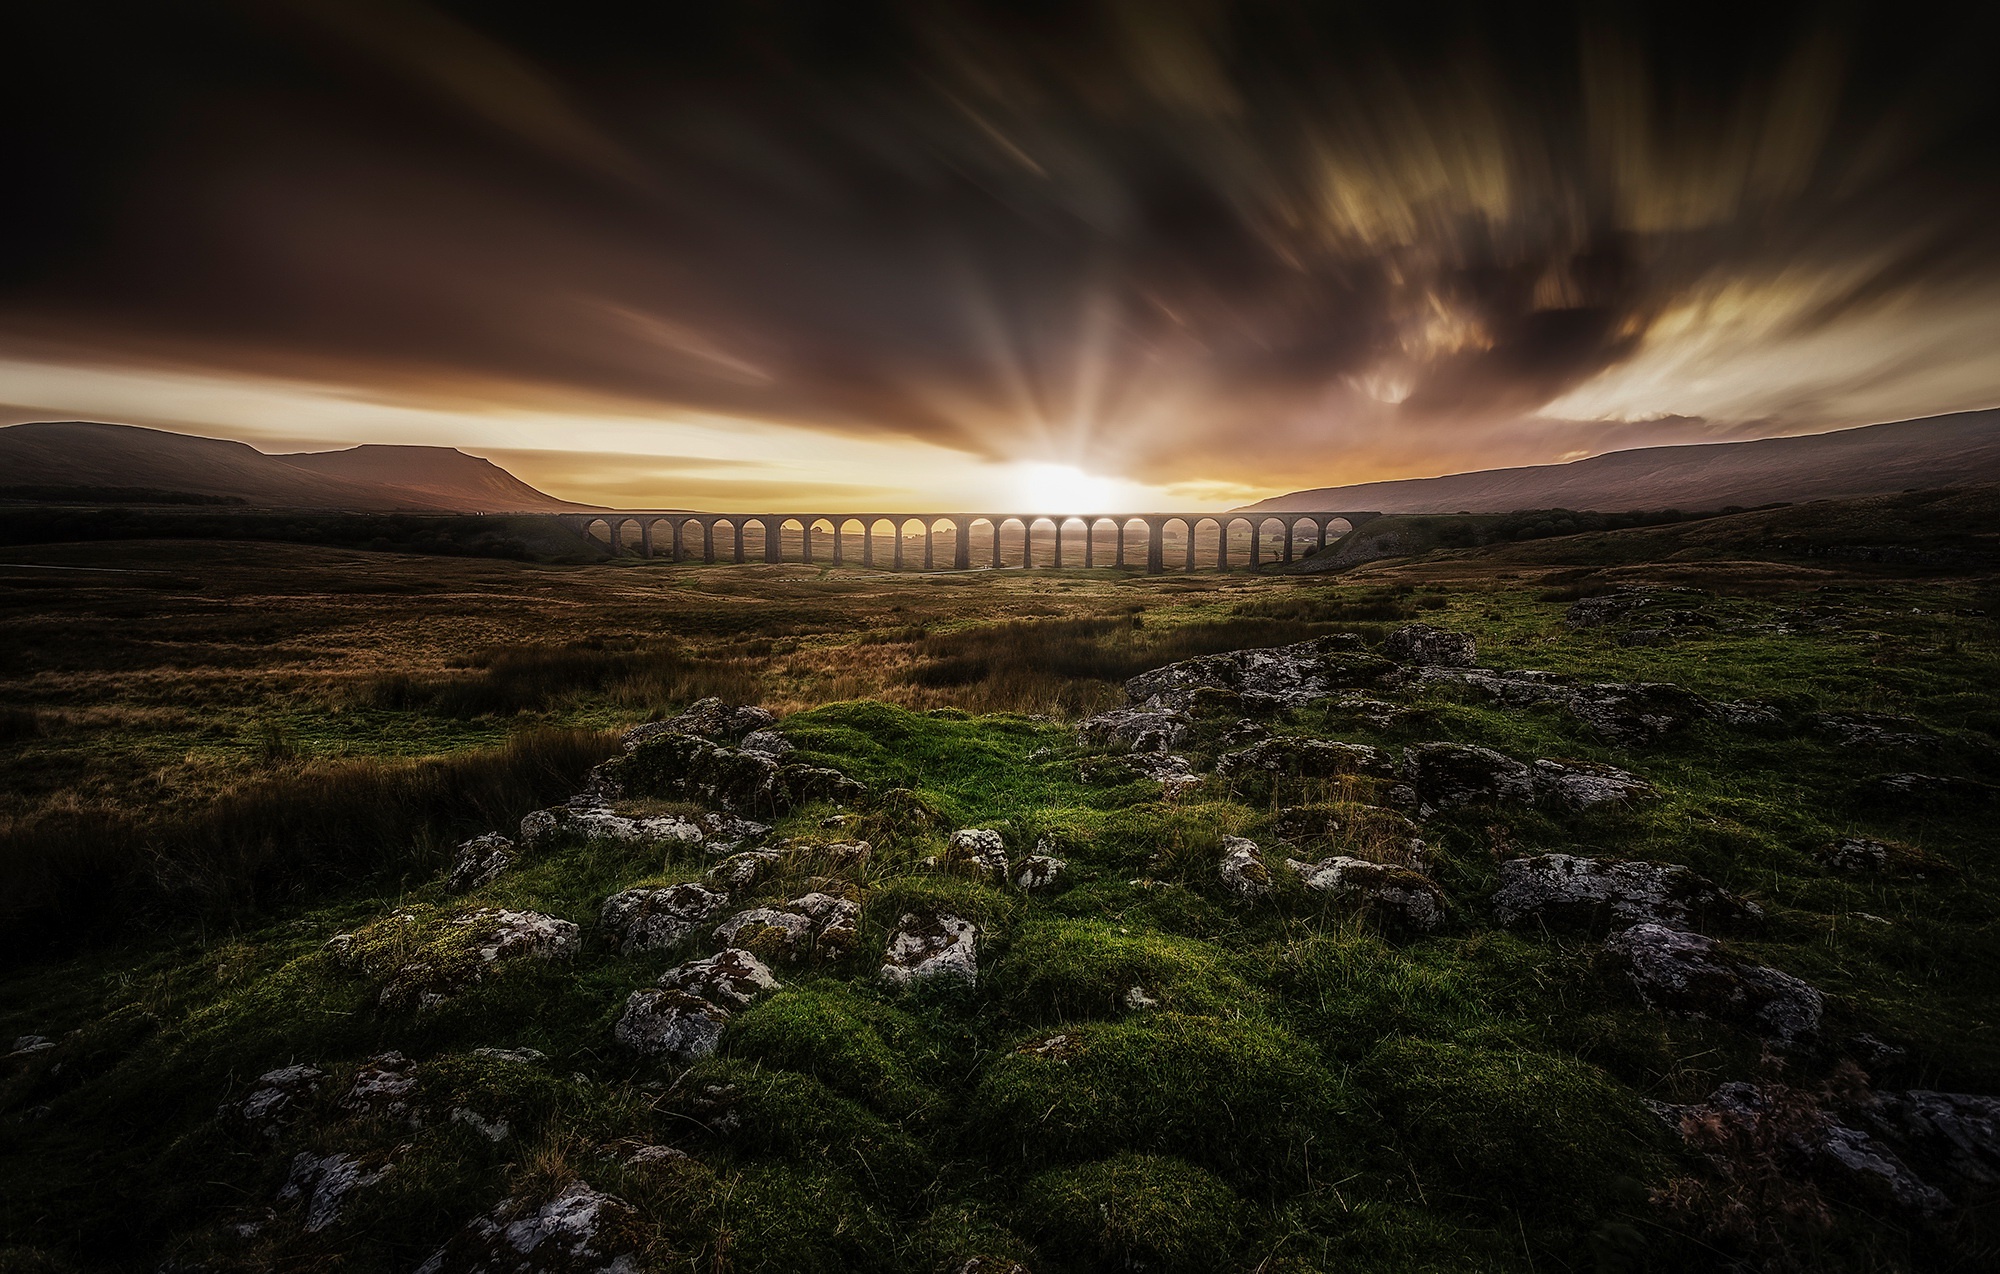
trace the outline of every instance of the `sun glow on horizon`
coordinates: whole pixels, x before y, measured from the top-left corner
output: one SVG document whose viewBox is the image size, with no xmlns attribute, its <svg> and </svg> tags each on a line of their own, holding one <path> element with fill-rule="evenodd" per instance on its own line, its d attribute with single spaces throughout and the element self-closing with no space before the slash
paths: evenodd
<svg viewBox="0 0 2000 1274">
<path fill-rule="evenodd" d="M 1152 489 L 1121 479 L 1089 474 L 1077 466 L 1044 462 L 1019 462 L 1014 465 L 1010 492 L 1012 503 L 1024 512 L 1041 514 L 1123 512 L 1136 510 L 1135 498 L 1154 494 Z"/>
</svg>

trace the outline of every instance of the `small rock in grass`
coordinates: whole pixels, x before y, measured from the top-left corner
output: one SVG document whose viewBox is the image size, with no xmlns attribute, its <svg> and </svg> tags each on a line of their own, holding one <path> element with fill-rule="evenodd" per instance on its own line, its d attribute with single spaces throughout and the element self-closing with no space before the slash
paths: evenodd
<svg viewBox="0 0 2000 1274">
<path fill-rule="evenodd" d="M 1309 889 L 1363 902 L 1377 917 L 1393 926 L 1418 932 L 1433 932 L 1444 919 L 1444 899 L 1440 890 L 1421 874 L 1409 868 L 1378 863 L 1346 856 L 1333 856 L 1312 864 L 1289 858 L 1286 863 Z"/>
<path fill-rule="evenodd" d="M 1846 837 L 1822 849 L 1819 855 L 1820 861 L 1831 870 L 1853 874 L 1904 874 L 1920 879 L 1931 873 L 1950 875 L 1954 871 L 1948 864 L 1912 847 L 1860 837 Z"/>
<path fill-rule="evenodd" d="M 506 870 L 514 861 L 515 843 L 507 837 L 494 832 L 464 841 L 457 850 L 447 887 L 453 892 L 464 892 L 491 882 Z"/>
<path fill-rule="evenodd" d="M 1262 897 L 1271 891 L 1272 881 L 1261 850 L 1254 842 L 1242 837 L 1224 837 L 1222 843 L 1223 854 L 1219 867 L 1219 875 L 1225 887 L 1240 897 L 1254 899 Z"/>
<path fill-rule="evenodd" d="M 615 1040 L 640 1052 L 688 1061 L 713 1055 L 730 1015 L 728 1010 L 702 997 L 676 990 L 647 989 L 633 992 L 628 999 L 623 1013 L 613 1029 Z"/>
<path fill-rule="evenodd" d="M 1719 1021 L 1749 1029 L 1760 1036 L 1789 1047 L 1816 1036 L 1824 1009 L 1820 991 L 1788 973 L 1729 957 L 1713 938 L 1644 922 L 1614 935 L 1604 945 L 1606 955 L 1624 966 L 1636 990 L 1649 1005 L 1664 1012 Z"/>
<path fill-rule="evenodd" d="M 1031 1274 L 1030 1269 L 1016 1260 L 1005 1258 L 980 1255 L 969 1258 L 958 1267 L 953 1274 Z"/>
<path fill-rule="evenodd" d="M 1384 645 L 1384 653 L 1391 659 L 1407 665 L 1470 668 L 1476 665 L 1476 644 L 1472 635 L 1437 628 L 1419 623 L 1404 626 L 1391 633 Z"/>
<path fill-rule="evenodd" d="M 781 758 L 793 750 L 793 746 L 776 730 L 767 728 L 754 731 L 746 735 L 738 746 L 746 751 L 760 753 L 774 759 Z"/>
<path fill-rule="evenodd" d="M 997 830 L 968 828 L 955 831 L 949 839 L 946 855 L 947 864 L 970 863 L 982 878 L 995 882 L 1004 880 L 1008 873 L 1008 860 L 1002 836 Z"/>
<path fill-rule="evenodd" d="M 774 850 L 753 850 L 733 854 L 708 869 L 707 879 L 720 888 L 733 892 L 752 888 L 773 870 L 781 860 L 781 855 Z"/>
<path fill-rule="evenodd" d="M 1102 745 L 1123 744 L 1135 752 L 1165 752 L 1178 744 L 1186 735 L 1192 720 L 1186 713 L 1173 709 L 1128 706 L 1099 713 L 1081 722 L 1078 727 L 1079 736 L 1087 742 Z"/>
<path fill-rule="evenodd" d="M 312 1093 L 326 1076 L 325 1072 L 311 1065 L 296 1064 L 271 1070 L 260 1075 L 251 1091 L 240 1101 L 224 1105 L 218 1113 L 223 1116 L 236 1118 L 266 1137 L 277 1137 L 283 1123 L 296 1113 L 300 1104 Z"/>
<path fill-rule="evenodd" d="M 497 1144 L 510 1138 L 513 1134 L 510 1126 L 504 1117 L 489 1120 L 469 1108 L 457 1107 L 448 1112 L 451 1122 L 458 1123 Z"/>
<path fill-rule="evenodd" d="M 1732 895 L 1683 865 L 1589 857 L 1553 853 L 1507 860 L 1499 865 L 1500 886 L 1492 898 L 1497 919 L 1506 926 L 1532 920 L 1555 927 L 1598 931 L 1641 923 L 1654 923 L 1676 928 L 1729 926 L 1761 918 L 1761 909 Z"/>
<path fill-rule="evenodd" d="M 1912 806 L 1950 802 L 1969 807 L 1992 805 L 2000 795 L 2000 787 L 1973 779 L 1908 772 L 1874 776 L 1862 785 L 1863 794 L 1892 803 Z"/>
<path fill-rule="evenodd" d="M 1534 793 L 1533 771 L 1523 763 L 1486 747 L 1448 742 L 1428 742 L 1405 749 L 1405 772 L 1422 805 L 1441 810 L 1469 805 L 1531 799 Z"/>
<path fill-rule="evenodd" d="M 729 854 L 769 836 L 772 829 L 768 825 L 745 818 L 718 812 L 709 812 L 701 815 L 697 822 L 704 835 L 706 850 L 712 855 Z"/>
<path fill-rule="evenodd" d="M 526 1047 L 511 1049 L 491 1047 L 481 1047 L 473 1050 L 473 1055 L 483 1059 L 500 1061 L 517 1064 L 537 1064 L 547 1061 L 547 1055 L 537 1049 Z"/>
<path fill-rule="evenodd" d="M 791 911 L 759 906 L 739 912 L 725 920 L 713 933 L 717 940 L 728 944 L 749 947 L 774 959 L 797 960 L 805 954 L 811 940 L 812 924 L 806 916 Z"/>
<path fill-rule="evenodd" d="M 294 1157 L 285 1183 L 277 1196 L 280 1203 L 304 1202 L 303 1228 L 306 1233 L 319 1233 L 338 1221 L 343 1206 L 351 1193 L 379 1181 L 389 1171 L 386 1163 L 370 1166 L 350 1155 L 335 1153 L 324 1155 L 301 1152 Z"/>
<path fill-rule="evenodd" d="M 623 891 L 608 898 L 600 909 L 599 924 L 616 936 L 621 954 L 671 947 L 687 937 L 729 905 L 729 893 L 700 884 L 686 883 L 664 887 L 643 887 Z"/>
<path fill-rule="evenodd" d="M 1161 1002 L 1140 985 L 1135 985 L 1127 989 L 1122 998 L 1123 1006 L 1129 1011 L 1142 1011 L 1157 1008 Z"/>
<path fill-rule="evenodd" d="M 388 1118 L 403 1118 L 411 1113 L 411 1102 L 417 1086 L 414 1061 L 399 1052 L 390 1051 L 368 1058 L 357 1071 L 349 1091 L 341 1102 L 342 1107 L 357 1114 Z"/>
<path fill-rule="evenodd" d="M 1534 762 L 1531 778 L 1536 797 L 1546 805 L 1553 805 L 1575 812 L 1583 812 L 1609 805 L 1631 805 L 1657 798 L 1658 792 L 1643 779 L 1616 767 L 1588 762 L 1541 759 Z"/>
<path fill-rule="evenodd" d="M 958 980 L 969 986 L 977 983 L 977 926 L 952 914 L 940 912 L 931 914 L 904 913 L 888 943 L 879 977 L 891 986 L 900 989 L 921 981 Z"/>
<path fill-rule="evenodd" d="M 452 922 L 459 925 L 493 924 L 492 930 L 478 948 L 482 961 L 491 962 L 502 958 L 527 957 L 545 959 L 573 957 L 581 947 L 581 931 L 576 924 L 537 912 L 500 910 L 496 912 L 479 912 Z"/>
<path fill-rule="evenodd" d="M 548 1201 L 537 1205 L 521 1200 L 506 1200 L 489 1214 L 475 1219 L 419 1267 L 418 1274 L 637 1274 L 642 1267 L 637 1256 L 640 1235 L 636 1210 L 622 1200 L 599 1192 L 578 1179 Z"/>
<path fill-rule="evenodd" d="M 623 1161 L 627 1168 L 641 1168 L 688 1161 L 691 1157 L 685 1152 L 673 1147 L 655 1144 L 640 1146 L 630 1152 Z"/>
<path fill-rule="evenodd" d="M 779 984 L 768 968 L 749 951 L 738 948 L 729 948 L 713 956 L 681 965 L 663 974 L 657 984 L 660 988 L 684 992 L 728 1009 L 744 1008 L 763 992 L 776 989 Z"/>
<path fill-rule="evenodd" d="M 1392 776 L 1395 767 L 1387 755 L 1372 746 L 1337 741 L 1291 736 L 1273 736 L 1243 749 L 1218 756 L 1215 768 L 1217 775 L 1230 779 L 1270 778 L 1321 779 L 1358 775 L 1380 777 Z"/>
<path fill-rule="evenodd" d="M 1014 881 L 1017 888 L 1027 892 L 1031 892 L 1052 887 L 1066 870 L 1067 864 L 1064 860 L 1046 855 L 1038 854 L 1026 858 L 1016 867 Z"/>
<path fill-rule="evenodd" d="M 8 1056 L 9 1060 L 27 1057 L 53 1049 L 57 1046 L 55 1041 L 40 1035 L 27 1034 L 16 1037 L 12 1042 Z"/>
<path fill-rule="evenodd" d="M 1897 748 L 1922 751 L 1936 749 L 1943 741 L 1914 719 L 1906 716 L 1864 713 L 1820 713 L 1813 718 L 1814 727 L 1821 733 L 1833 737 L 1843 745 L 1852 747 Z"/>
</svg>

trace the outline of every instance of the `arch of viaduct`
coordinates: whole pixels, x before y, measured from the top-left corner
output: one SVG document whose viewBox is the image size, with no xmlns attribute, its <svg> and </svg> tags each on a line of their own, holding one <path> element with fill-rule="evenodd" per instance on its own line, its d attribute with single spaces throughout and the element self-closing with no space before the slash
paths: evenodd
<svg viewBox="0 0 2000 1274">
<path fill-rule="evenodd" d="M 745 529 L 754 523 L 762 532 L 764 562 L 780 562 L 785 533 L 798 534 L 806 563 L 816 561 L 816 543 L 831 549 L 831 564 L 876 567 L 875 541 L 885 526 L 893 541 L 891 569 L 906 569 L 906 544 L 920 538 L 923 570 L 937 569 L 934 538 L 939 530 L 953 529 L 953 569 L 972 569 L 974 528 L 985 523 L 990 541 L 990 568 L 1001 568 L 1003 539 L 1019 542 L 1023 567 L 1033 567 L 1032 541 L 1037 529 L 1053 529 L 1053 568 L 1064 567 L 1064 536 L 1082 539 L 1081 567 L 1096 567 L 1095 531 L 1108 521 L 1116 528 L 1115 566 L 1127 567 L 1128 553 L 1143 548 L 1147 573 L 1165 572 L 1164 542 L 1167 530 L 1178 522 L 1185 545 L 1185 570 L 1196 570 L 1196 537 L 1204 525 L 1213 526 L 1217 539 L 1215 568 L 1229 570 L 1229 539 L 1238 526 L 1249 526 L 1248 567 L 1262 566 L 1265 528 L 1277 523 L 1277 559 L 1289 563 L 1303 540 L 1320 550 L 1364 523 L 1381 516 L 1380 512 L 1322 511 L 1251 513 L 1161 513 L 1074 515 L 958 513 L 798 514 L 735 514 L 664 510 L 615 510 L 596 513 L 554 515 L 559 522 L 588 537 L 600 529 L 614 552 L 653 557 L 663 552 L 673 561 L 746 562 Z M 859 538 L 859 561 L 849 552 L 849 540 Z"/>
</svg>

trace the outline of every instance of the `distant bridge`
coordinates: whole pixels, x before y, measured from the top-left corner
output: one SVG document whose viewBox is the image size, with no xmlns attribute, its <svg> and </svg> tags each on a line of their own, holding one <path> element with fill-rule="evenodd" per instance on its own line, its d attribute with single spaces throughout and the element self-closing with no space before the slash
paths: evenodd
<svg viewBox="0 0 2000 1274">
<path fill-rule="evenodd" d="M 1165 572 L 1164 543 L 1168 529 L 1178 523 L 1185 546 L 1185 570 L 1196 570 L 1196 540 L 1206 526 L 1214 528 L 1216 569 L 1228 571 L 1230 534 L 1242 526 L 1248 526 L 1248 565 L 1252 571 L 1262 566 L 1265 530 L 1276 523 L 1276 560 L 1290 563 L 1301 540 L 1320 550 L 1381 513 L 1352 511 L 1294 511 L 1259 513 L 1150 513 L 1086 515 L 959 513 L 762 514 L 705 513 L 681 510 L 613 510 L 596 513 L 552 515 L 579 534 L 608 543 L 615 555 L 630 552 L 651 559 L 663 548 L 671 561 L 746 562 L 745 529 L 754 524 L 760 529 L 764 562 L 782 562 L 786 536 L 796 537 L 805 563 L 817 561 L 816 545 L 831 547 L 830 564 L 877 567 L 875 545 L 878 531 L 886 524 L 893 543 L 892 570 L 906 568 L 906 543 L 921 539 L 923 570 L 936 570 L 934 536 L 942 529 L 952 530 L 952 569 L 972 569 L 974 530 L 983 524 L 990 539 L 990 568 L 1001 569 L 1003 539 L 1020 542 L 1022 567 L 1035 567 L 1033 544 L 1037 530 L 1053 531 L 1053 568 L 1064 567 L 1064 535 L 1082 539 L 1082 561 L 1069 564 L 1096 567 L 1095 531 L 1107 521 L 1116 528 L 1115 566 L 1127 567 L 1128 552 L 1143 547 L 1147 573 Z M 848 551 L 849 540 L 858 539 L 861 553 L 857 564 Z"/>
</svg>

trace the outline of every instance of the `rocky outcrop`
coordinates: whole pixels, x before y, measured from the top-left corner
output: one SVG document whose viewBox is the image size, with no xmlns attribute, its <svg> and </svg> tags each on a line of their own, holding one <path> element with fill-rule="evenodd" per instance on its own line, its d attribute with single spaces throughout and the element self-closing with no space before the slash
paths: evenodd
<svg viewBox="0 0 2000 1274">
<path fill-rule="evenodd" d="M 1416 666 L 1470 668 L 1476 664 L 1476 644 L 1472 635 L 1437 628 L 1424 624 L 1410 624 L 1396 630 L 1385 641 L 1384 650 L 1387 657 L 1400 663 Z"/>
<path fill-rule="evenodd" d="M 341 1100 L 341 1107 L 353 1113 L 379 1118 L 402 1119 L 410 1116 L 417 1086 L 416 1063 L 399 1052 L 390 1051 L 368 1058 L 358 1069 L 348 1092 Z"/>
<path fill-rule="evenodd" d="M 676 990 L 649 989 L 632 992 L 613 1032 L 616 1041 L 639 1052 L 689 1061 L 714 1054 L 730 1015 L 729 1011 L 702 997 Z"/>
<path fill-rule="evenodd" d="M 1212 715 L 1216 709 L 1233 707 L 1260 712 L 1298 707 L 1339 690 L 1371 686 L 1396 675 L 1396 665 L 1361 650 L 1359 638 L 1351 634 L 1337 634 L 1283 647 L 1242 650 L 1184 660 L 1131 678 L 1125 685 L 1132 706 L 1154 711 L 1182 712 L 1192 716 Z"/>
<path fill-rule="evenodd" d="M 1103 746 L 1122 745 L 1136 752 L 1165 752 L 1177 745 L 1185 736 L 1193 720 L 1187 713 L 1174 709 L 1127 706 L 1108 710 L 1085 719 L 1077 728 L 1083 741 Z"/>
<path fill-rule="evenodd" d="M 1630 772 L 1603 764 L 1568 760 L 1540 759 L 1532 767 L 1531 779 L 1536 798 L 1542 804 L 1575 813 L 1581 813 L 1608 806 L 1629 806 L 1656 799 L 1659 793 L 1648 783 Z"/>
<path fill-rule="evenodd" d="M 640 1274 L 637 1212 L 620 1198 L 598 1192 L 580 1180 L 571 1183 L 550 1200 L 539 1204 L 518 1200 L 506 1201 L 489 1214 L 475 1219 L 420 1266 L 416 1274 Z"/>
<path fill-rule="evenodd" d="M 1875 1093 L 1873 1102 L 1861 1113 L 1860 1122 L 1902 1147 L 1904 1157 L 1917 1164 L 1932 1179 L 1952 1193 L 1966 1195 L 1989 1191 L 2000 1184 L 2000 1097 L 1912 1090 Z"/>
<path fill-rule="evenodd" d="M 742 750 L 765 755 L 779 760 L 793 750 L 793 745 L 774 729 L 762 729 L 751 732 L 744 737 L 739 745 Z"/>
<path fill-rule="evenodd" d="M 1446 742 L 1418 743 L 1404 751 L 1404 772 L 1422 804 L 1438 811 L 1470 805 L 1488 805 L 1513 800 L 1528 800 L 1534 796 L 1533 774 L 1529 766 L 1486 747 Z"/>
<path fill-rule="evenodd" d="M 1553 853 L 1508 860 L 1499 865 L 1500 886 L 1492 900 L 1497 920 L 1508 926 L 1531 921 L 1551 928 L 1597 932 L 1646 922 L 1681 929 L 1733 926 L 1761 917 L 1760 909 L 1729 894 L 1684 865 L 1587 857 Z"/>
<path fill-rule="evenodd" d="M 703 738 L 713 742 L 736 744 L 754 732 L 768 729 L 777 722 L 775 715 L 761 707 L 730 705 L 715 696 L 697 701 L 679 715 L 667 721 L 648 723 L 628 731 L 623 740 L 624 749 L 630 753 L 647 741 L 662 734 L 675 733 Z"/>
<path fill-rule="evenodd" d="M 1646 922 L 1614 934 L 1605 944 L 1606 957 L 1623 967 L 1641 998 L 1652 1007 L 1676 1015 L 1705 1018 L 1745 1028 L 1773 1042 L 1788 1046 L 1804 1042 L 1817 1035 L 1823 1011 L 1823 996 L 1812 986 L 1779 970 L 1731 958 L 1713 938 Z"/>
<path fill-rule="evenodd" d="M 1277 779 L 1328 779 L 1351 776 L 1388 777 L 1394 774 L 1394 764 L 1383 751 L 1367 745 L 1295 736 L 1270 737 L 1241 750 L 1224 754 L 1216 760 L 1215 773 L 1238 787 L 1249 787 L 1267 793 Z"/>
<path fill-rule="evenodd" d="M 904 913 L 888 943 L 879 977 L 890 986 L 901 990 L 917 983 L 939 980 L 959 981 L 970 987 L 977 982 L 977 926 L 950 913 L 938 912 L 928 914 Z"/>
<path fill-rule="evenodd" d="M 667 948 L 681 942 L 729 905 L 729 893 L 700 884 L 687 883 L 663 887 L 644 887 L 625 890 L 606 899 L 600 910 L 599 925 L 611 933 L 622 955 L 637 951 Z"/>
<path fill-rule="evenodd" d="M 509 958 L 553 959 L 573 957 L 581 948 L 581 930 L 576 924 L 537 912 L 500 910 L 477 912 L 453 922 L 459 925 L 477 926 L 490 924 L 490 929 L 478 947 L 479 959 L 488 962 Z"/>
<path fill-rule="evenodd" d="M 1054 887 L 1068 867 L 1064 860 L 1047 855 L 1037 854 L 1023 859 L 1014 869 L 1013 882 L 1017 888 L 1025 892 L 1036 892 Z"/>
<path fill-rule="evenodd" d="M 1222 856 L 1218 869 L 1220 878 L 1225 888 L 1242 898 L 1255 899 L 1267 895 L 1272 887 L 1272 877 L 1261 850 L 1253 841 L 1240 837 L 1223 837 Z"/>
<path fill-rule="evenodd" d="M 516 852 L 515 842 L 502 834 L 489 833 L 462 842 L 456 851 L 447 886 L 451 892 L 459 893 L 480 887 L 496 879 L 513 863 Z"/>
<path fill-rule="evenodd" d="M 1307 888 L 1364 905 L 1371 914 L 1388 927 L 1417 932 L 1432 932 L 1442 924 L 1445 912 L 1443 893 L 1430 881 L 1415 870 L 1346 856 L 1333 856 L 1311 863 L 1288 858 L 1287 865 Z"/>
<path fill-rule="evenodd" d="M 542 847 L 562 838 L 612 841 L 626 843 L 697 843 L 703 839 L 703 831 L 695 823 L 677 817 L 627 818 L 597 806 L 567 805 L 532 812 L 523 819 L 520 830 L 521 840 L 529 846 Z"/>
<path fill-rule="evenodd" d="M 749 948 L 768 958 L 794 962 L 812 956 L 825 960 L 839 959 L 850 952 L 858 932 L 861 909 L 858 903 L 816 891 L 786 903 L 781 907 L 759 907 L 740 912 L 724 921 L 714 932 L 718 941 Z"/>
<path fill-rule="evenodd" d="M 1002 835 L 997 830 L 968 828 L 954 831 L 948 841 L 945 858 L 947 866 L 970 872 L 990 882 L 1004 881 L 1008 874 L 1009 863 Z"/>
<path fill-rule="evenodd" d="M 326 1077 L 325 1072 L 311 1065 L 295 1064 L 268 1071 L 259 1076 L 251 1090 L 239 1101 L 223 1105 L 218 1112 L 219 1117 L 236 1122 L 262 1137 L 275 1139 Z"/>
<path fill-rule="evenodd" d="M 1942 738 L 1922 727 L 1915 719 L 1906 716 L 1858 713 L 1820 713 L 1811 720 L 1818 733 L 1831 737 L 1846 747 L 1887 748 L 1917 751 L 1932 751 L 1941 746 Z"/>
<path fill-rule="evenodd" d="M 1538 671 L 1499 671 L 1488 669 L 1454 669 L 1430 667 L 1418 670 L 1422 684 L 1460 684 L 1489 695 L 1508 706 L 1521 707 L 1547 702 L 1563 707 L 1605 741 L 1630 746 L 1647 744 L 1715 715 L 1713 705 L 1700 696 L 1670 683 L 1574 683 L 1561 675 Z"/>
<path fill-rule="evenodd" d="M 661 988 L 693 995 L 729 1010 L 744 1008 L 763 992 L 777 989 L 779 984 L 769 969 L 751 952 L 738 948 L 728 948 L 713 956 L 686 963 L 664 973 L 656 984 Z"/>
<path fill-rule="evenodd" d="M 718 888 L 728 892 L 739 892 L 753 887 L 769 875 L 782 860 L 781 854 L 774 850 L 763 849 L 740 852 L 727 857 L 710 868 L 706 878 Z"/>
<path fill-rule="evenodd" d="M 1969 806 L 1987 807 L 2000 802 L 2000 787 L 1973 779 L 1911 772 L 1876 775 L 1861 786 L 1863 796 L 1894 805 L 1913 807 L 1938 802 L 1951 802 Z"/>
<path fill-rule="evenodd" d="M 387 1162 L 368 1163 L 351 1155 L 336 1153 L 321 1155 L 302 1151 L 293 1157 L 286 1181 L 276 1197 L 280 1203 L 303 1203 L 301 1226 L 306 1233 L 319 1233 L 337 1222 L 349 1195 L 381 1180 L 389 1170 Z"/>
<path fill-rule="evenodd" d="M 695 801 L 737 814 L 776 814 L 812 801 L 844 802 L 857 799 L 865 793 L 861 785 L 834 770 L 780 760 L 764 753 L 719 744 L 704 736 L 665 730 L 641 739 L 625 756 L 610 761 L 611 778 L 628 794 Z"/>
</svg>

